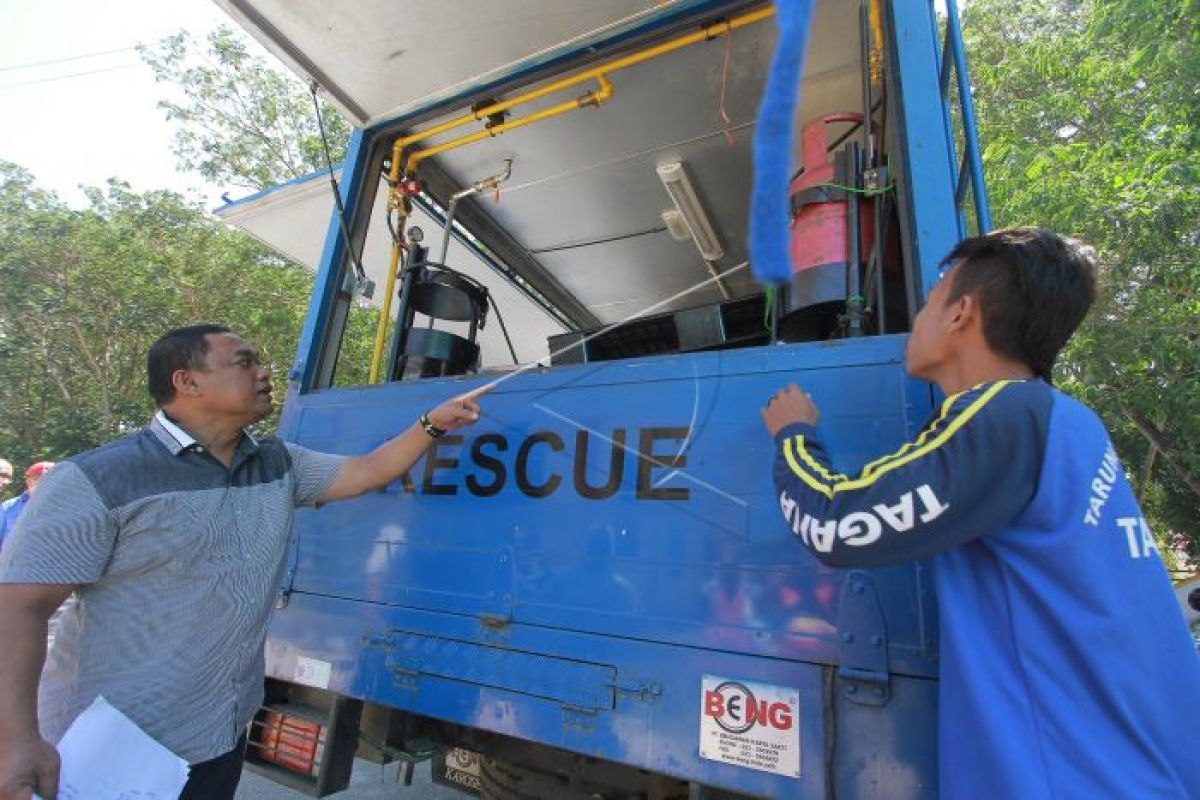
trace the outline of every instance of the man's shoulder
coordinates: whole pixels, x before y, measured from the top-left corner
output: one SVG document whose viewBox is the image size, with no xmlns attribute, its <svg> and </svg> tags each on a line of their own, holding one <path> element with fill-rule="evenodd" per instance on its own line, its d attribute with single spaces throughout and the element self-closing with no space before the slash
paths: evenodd
<svg viewBox="0 0 1200 800">
<path fill-rule="evenodd" d="M 949 407 L 943 412 L 969 419 L 978 414 L 1001 424 L 1034 422 L 1044 426 L 1048 421 L 1058 392 L 1041 380 L 1000 380 L 980 384 L 947 400 Z"/>
<path fill-rule="evenodd" d="M 291 468 L 291 453 L 288 448 L 288 444 L 277 436 L 271 435 L 255 436 L 260 457 L 270 462 L 278 462 L 283 464 L 285 470 Z"/>
<path fill-rule="evenodd" d="M 111 469 L 126 469 L 132 466 L 169 455 L 145 428 L 118 438 L 94 448 L 71 457 L 65 463 L 72 463 L 90 478 Z"/>
<path fill-rule="evenodd" d="M 1055 427 L 1067 435 L 1076 436 L 1087 434 L 1107 440 L 1109 436 L 1107 426 L 1097 412 L 1084 402 L 1059 389 L 1053 389 Z"/>
<path fill-rule="evenodd" d="M 142 429 L 72 457 L 65 462 L 77 468 L 111 509 L 149 492 L 152 484 L 161 492 L 163 480 L 169 482 L 176 459 L 149 429 Z"/>
<path fill-rule="evenodd" d="M 286 452 L 287 444 L 275 434 L 267 434 L 263 435 L 255 434 L 254 439 L 260 449 L 269 452 L 276 452 L 281 451 Z"/>
</svg>

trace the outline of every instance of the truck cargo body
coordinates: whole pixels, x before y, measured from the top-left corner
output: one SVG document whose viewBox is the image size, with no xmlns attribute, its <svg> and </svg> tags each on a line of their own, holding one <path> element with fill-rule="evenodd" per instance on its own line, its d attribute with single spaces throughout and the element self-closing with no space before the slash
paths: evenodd
<svg viewBox="0 0 1200 800">
<path fill-rule="evenodd" d="M 328 93 L 359 125 L 339 174 L 346 219 L 330 221 L 279 434 L 312 449 L 349 454 L 369 452 L 444 398 L 498 380 L 477 426 L 440 438 L 404 478 L 356 500 L 299 512 L 267 646 L 268 704 L 282 718 L 312 718 L 320 746 L 299 763 L 251 745 L 251 761 L 274 777 L 319 795 L 344 785 L 346 752 L 405 761 L 458 749 L 491 761 L 492 778 L 457 782 L 491 797 L 557 796 L 720 796 L 918 798 L 936 797 L 937 615 L 931 577 L 924 563 L 865 572 L 827 569 L 806 551 L 782 519 L 770 475 L 775 450 L 758 413 L 772 393 L 794 381 L 813 394 L 835 464 L 851 470 L 914 437 L 939 398 L 903 371 L 907 324 L 938 276 L 938 261 L 967 230 L 962 204 L 975 176 L 973 129 L 960 164 L 949 100 L 932 3 L 822 1 L 813 20 L 804 117 L 864 108 L 861 45 L 878 29 L 876 96 L 869 178 L 857 191 L 879 204 L 875 269 L 861 253 L 866 335 L 829 332 L 812 341 L 783 341 L 769 322 L 744 323 L 804 305 L 761 293 L 745 269 L 751 125 L 734 137 L 714 116 L 713 79 L 734 88 L 734 119 L 752 119 L 774 42 L 770 20 L 731 34 L 732 72 L 712 42 L 610 75 L 616 95 L 595 108 L 439 154 L 422 167 L 423 190 L 406 220 L 444 221 L 452 193 L 512 157 L 515 188 L 464 202 L 451 253 L 498 280 L 492 298 L 516 291 L 508 327 L 551 340 L 522 367 L 504 363 L 495 324 L 483 328 L 481 362 L 463 375 L 401 379 L 388 363 L 376 385 L 345 385 L 343 336 L 356 307 L 353 251 L 383 289 L 381 236 L 395 138 L 559 77 L 764 8 L 754 3 L 621 4 L 630 16 L 419 97 L 375 99 L 369 83 Z M 722 237 L 729 298 L 718 296 L 690 242 L 671 242 L 659 230 L 617 241 L 670 202 L 653 175 L 664 160 L 687 164 Z M 303 74 L 330 86 L 340 50 L 303 49 L 303 30 L 275 2 L 222 3 Z M 629 353 L 585 349 L 625 332 Z M 525 795 L 496 785 L 501 774 L 529 788 Z M 899 497 L 895 504 L 920 514 L 921 497 Z M 585 241 L 578 251 L 528 243 Z M 986 221 L 986 200 L 976 197 L 973 222 Z M 857 312 L 838 308 L 834 325 Z M 956 45 L 956 15 L 946 44 Z"/>
</svg>

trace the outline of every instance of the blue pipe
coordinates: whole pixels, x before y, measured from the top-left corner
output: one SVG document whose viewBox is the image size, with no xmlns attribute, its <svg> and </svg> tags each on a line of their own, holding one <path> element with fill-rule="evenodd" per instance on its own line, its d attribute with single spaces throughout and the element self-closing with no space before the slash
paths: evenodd
<svg viewBox="0 0 1200 800">
<path fill-rule="evenodd" d="M 935 69 L 939 80 L 940 106 L 943 119 L 944 132 L 949 152 L 949 180 L 954 191 L 955 203 L 955 218 L 957 226 L 957 240 L 966 237 L 966 221 L 962 209 L 961 172 L 955 172 L 954 166 L 958 161 L 948 93 L 948 89 L 951 60 L 944 51 L 947 49 L 945 40 L 939 45 L 937 17 L 934 7 L 934 0 L 929 0 L 928 5 Z"/>
<path fill-rule="evenodd" d="M 956 0 L 947 0 L 947 31 L 951 46 L 951 54 L 955 62 L 955 69 L 962 111 L 966 154 L 971 166 L 971 177 L 976 217 L 980 232 L 985 233 L 992 229 L 990 210 L 984 178 L 967 66 L 962 39 L 959 14 Z"/>
</svg>

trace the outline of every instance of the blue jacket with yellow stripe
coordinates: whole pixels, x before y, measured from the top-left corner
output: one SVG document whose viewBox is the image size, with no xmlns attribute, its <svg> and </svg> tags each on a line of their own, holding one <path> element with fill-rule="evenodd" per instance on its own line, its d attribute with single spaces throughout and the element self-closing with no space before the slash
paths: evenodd
<svg viewBox="0 0 1200 800">
<path fill-rule="evenodd" d="M 1040 381 L 1002 381 L 982 385 L 949 398 L 914 441 L 852 475 L 835 472 L 813 426 L 794 424 L 778 432 L 775 478 L 781 510 L 795 537 L 825 564 L 838 567 L 879 567 L 930 558 L 939 596 L 941 668 L 939 730 L 941 796 L 955 798 L 1200 798 L 1200 756 L 1195 755 L 1196 725 L 1200 717 L 1200 664 L 1152 537 L 1102 423 L 1091 410 Z"/>
</svg>

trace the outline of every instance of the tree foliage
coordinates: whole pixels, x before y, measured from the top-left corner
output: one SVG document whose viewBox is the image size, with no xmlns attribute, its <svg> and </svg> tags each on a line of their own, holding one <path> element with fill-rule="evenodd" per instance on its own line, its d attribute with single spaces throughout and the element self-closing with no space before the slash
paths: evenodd
<svg viewBox="0 0 1200 800">
<path fill-rule="evenodd" d="M 243 34 L 221 26 L 210 33 L 202 46 L 184 31 L 163 39 L 156 48 L 141 48 L 142 59 L 152 67 L 158 79 L 182 95 L 182 100 L 160 102 L 174 128 L 174 148 L 182 168 L 197 171 L 214 183 L 257 190 L 268 188 L 326 167 L 326 159 L 311 94 L 299 79 L 255 55 Z M 340 386 L 366 383 L 379 311 L 356 304 L 350 311 L 334 381 Z M 332 163 L 343 161 L 351 127 L 337 110 L 322 101 L 321 110 Z"/>
<path fill-rule="evenodd" d="M 184 31 L 163 39 L 156 48 L 139 47 L 143 60 L 154 70 L 157 80 L 169 84 L 183 96 L 179 99 L 159 102 L 175 126 L 174 151 L 182 168 L 196 171 L 214 184 L 261 190 L 326 167 L 326 163 L 312 99 L 300 82 L 253 53 L 245 39 L 224 25 L 211 32 L 202 46 Z M 336 110 L 322 101 L 322 110 L 333 164 L 343 159 L 350 126 Z"/>
<path fill-rule="evenodd" d="M 144 425 L 153 409 L 145 387 L 145 354 L 150 344 L 168 328 L 206 319 L 234 326 L 261 348 L 265 362 L 273 367 L 277 398 L 282 396 L 312 284 L 307 271 L 278 257 L 242 233 L 230 229 L 174 193 L 162 191 L 136 194 L 120 181 L 110 181 L 106 190 L 89 190 L 89 208 L 76 211 L 36 185 L 26 170 L 0 161 L 0 349 L 0 385 L 4 386 L 4 402 L 0 404 L 0 454 L 20 465 L 44 458 L 57 460 Z"/>
<path fill-rule="evenodd" d="M 61 459 L 144 425 L 153 409 L 145 388 L 145 354 L 151 342 L 170 327 L 205 320 L 228 324 L 261 349 L 265 362 L 273 368 L 276 396 L 282 397 L 312 288 L 312 273 L 272 252 L 242 232 L 230 228 L 171 191 L 134 192 L 119 179 L 87 192 L 88 208 L 76 210 L 37 186 L 33 176 L 16 165 L 0 161 L 0 348 L 0 384 L 6 388 L 0 410 L 0 454 L 20 465 L 40 459 Z M 326 164 L 310 95 L 299 81 L 253 54 L 247 43 L 227 27 L 212 32 L 202 48 L 184 32 L 167 38 L 156 48 L 142 48 L 142 56 L 176 97 L 161 103 L 175 129 L 175 150 L 182 169 L 196 171 L 214 184 L 260 190 L 318 169 Z M 371 339 L 375 313 L 361 308 L 352 316 L 354 330 L 341 379 L 352 380 L 367 368 L 362 343 Z M 350 130 L 336 110 L 323 108 L 333 161 L 342 159 Z"/>
<path fill-rule="evenodd" d="M 1101 296 L 1095 310 L 1063 356 L 1058 377 L 1062 387 L 1095 407 L 1107 422 L 1144 507 L 1159 531 L 1200 557 L 1200 256 L 1200 29 L 1194 0 L 971 0 L 964 12 L 964 30 L 996 226 L 1034 223 L 1077 236 L 1096 247 L 1101 265 Z"/>
</svg>

